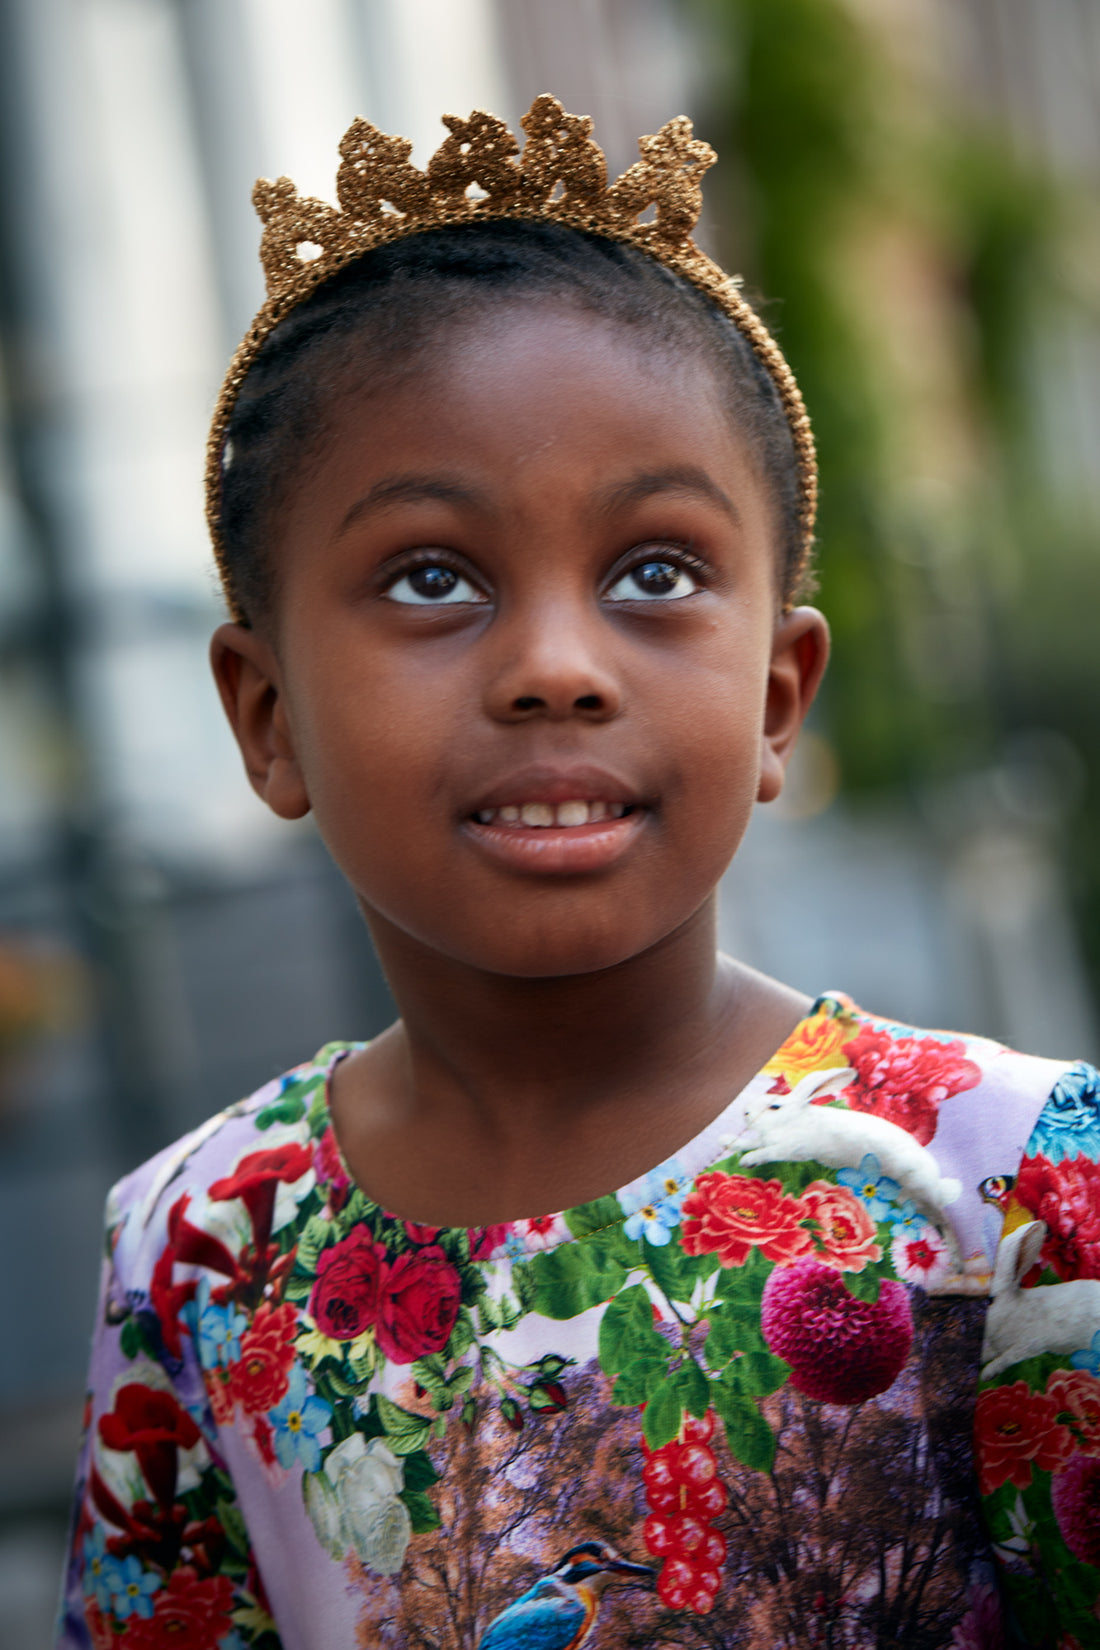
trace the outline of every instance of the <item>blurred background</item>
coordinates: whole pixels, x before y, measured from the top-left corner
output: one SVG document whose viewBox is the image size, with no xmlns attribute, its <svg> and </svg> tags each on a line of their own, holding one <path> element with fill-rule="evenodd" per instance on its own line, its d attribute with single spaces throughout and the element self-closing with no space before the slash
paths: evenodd
<svg viewBox="0 0 1100 1650">
<path fill-rule="evenodd" d="M 338 138 L 356 113 L 413 138 L 421 165 L 442 135 L 437 115 L 486 106 L 515 121 L 540 90 L 590 114 L 616 171 L 636 157 L 635 139 L 685 109 L 723 157 L 710 177 L 702 240 L 749 281 L 800 378 L 817 430 L 822 462 L 821 594 L 837 643 L 829 684 L 782 803 L 759 816 L 723 892 L 728 948 L 811 993 L 840 986 L 884 1015 L 981 1031 L 1043 1054 L 1100 1056 L 1100 713 L 1100 11 L 1092 0 L 386 0 L 0 0 L 0 1227 L 6 1331 L 0 1338 L 0 1620 L 5 1650 L 46 1650 L 54 1605 L 107 1185 L 142 1157 L 333 1037 L 368 1035 L 387 1020 L 389 999 L 352 904 L 310 829 L 275 825 L 245 786 L 207 674 L 206 640 L 220 613 L 203 530 L 200 479 L 206 425 L 226 359 L 262 299 L 251 181 L 285 172 L 314 193 L 331 197 Z"/>
</svg>

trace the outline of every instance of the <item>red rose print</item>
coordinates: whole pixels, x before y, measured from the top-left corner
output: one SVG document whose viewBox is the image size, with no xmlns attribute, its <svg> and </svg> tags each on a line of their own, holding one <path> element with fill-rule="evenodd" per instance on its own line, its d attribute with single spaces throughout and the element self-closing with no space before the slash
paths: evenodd
<svg viewBox="0 0 1100 1650">
<path fill-rule="evenodd" d="M 233 1586 L 225 1576 L 214 1576 L 200 1579 L 189 1568 L 175 1570 L 165 1586 L 154 1595 L 154 1614 L 147 1621 L 135 1616 L 129 1623 L 124 1640 L 127 1650 L 190 1650 L 217 1650 L 217 1644 L 232 1630 Z"/>
<path fill-rule="evenodd" d="M 853 1110 L 873 1113 L 903 1128 L 925 1146 L 933 1139 L 938 1121 L 938 1106 L 943 1100 L 977 1085 L 981 1075 L 978 1065 L 965 1056 L 965 1045 L 960 1038 L 945 1042 L 935 1038 L 893 1037 L 888 1031 L 865 1025 L 845 1046 L 842 1052 L 856 1073 L 856 1080 L 840 1093 Z"/>
<path fill-rule="evenodd" d="M 762 1300 L 761 1325 L 768 1348 L 791 1364 L 790 1385 L 811 1398 L 834 1404 L 856 1404 L 888 1389 L 903 1369 L 912 1344 L 913 1324 L 905 1286 L 891 1279 L 882 1282 L 877 1302 L 859 1300 L 848 1291 L 837 1271 L 812 1258 L 803 1258 L 788 1268 L 776 1268 L 766 1282 Z"/>
<path fill-rule="evenodd" d="M 687 1254 L 717 1253 L 723 1266 L 732 1267 L 743 1265 L 754 1245 L 768 1259 L 786 1266 L 812 1249 L 811 1235 L 800 1223 L 807 1215 L 800 1201 L 785 1194 L 779 1180 L 764 1180 L 712 1171 L 700 1176 L 684 1200 L 682 1211 L 683 1248 Z"/>
<path fill-rule="evenodd" d="M 437 1246 L 398 1256 L 381 1281 L 378 1322 L 376 1326 L 377 1344 L 384 1355 L 394 1363 L 407 1364 L 423 1356 L 440 1351 L 446 1343 L 455 1324 L 461 1299 L 460 1277 Z"/>
<path fill-rule="evenodd" d="M 1053 1399 L 1045 1394 L 1032 1392 L 1021 1379 L 1010 1386 L 991 1389 L 978 1396 L 975 1418 L 975 1432 L 981 1493 L 986 1496 L 1008 1480 L 1022 1490 L 1030 1483 L 1033 1465 L 1051 1472 L 1061 1465 L 1072 1452 L 1073 1440 L 1069 1429 L 1057 1421 L 1058 1409 Z"/>
<path fill-rule="evenodd" d="M 418 1245 L 434 1244 L 443 1228 L 406 1221 L 404 1224 L 406 1233 L 410 1241 Z"/>
<path fill-rule="evenodd" d="M 498 1247 L 506 1241 L 512 1229 L 510 1222 L 478 1228 L 470 1233 L 470 1256 L 473 1261 L 487 1260 Z"/>
<path fill-rule="evenodd" d="M 172 1394 L 131 1382 L 117 1392 L 114 1410 L 99 1419 L 99 1436 L 109 1449 L 134 1452 L 146 1481 L 158 1501 L 166 1504 L 174 1501 L 177 1475 L 178 1449 L 191 1449 L 199 1440 L 199 1429 Z"/>
<path fill-rule="evenodd" d="M 1083 1157 L 1069 1158 L 1055 1165 L 1042 1156 L 1023 1160 L 1013 1192 L 1023 1206 L 1046 1224 L 1048 1231 L 1041 1253 L 1041 1262 L 1052 1266 L 1062 1279 L 1100 1278 L 1100 1165 Z"/>
<path fill-rule="evenodd" d="M 237 1400 L 228 1372 L 219 1369 L 204 1371 L 206 1388 L 215 1425 L 220 1428 L 231 1425 Z"/>
<path fill-rule="evenodd" d="M 1083 1454 L 1100 1457 L 1100 1379 L 1085 1370 L 1058 1370 L 1048 1378 L 1046 1393 L 1054 1401 L 1057 1414 L 1069 1414 L 1068 1424 L 1074 1436 L 1077 1448 Z"/>
<path fill-rule="evenodd" d="M 379 1286 L 385 1265 L 385 1247 L 373 1241 L 365 1228 L 356 1227 L 349 1236 L 320 1255 L 317 1267 L 317 1280 L 310 1299 L 310 1311 L 321 1333 L 337 1341 L 352 1341 L 375 1323 L 378 1313 Z"/>
<path fill-rule="evenodd" d="M 817 1180 L 805 1189 L 800 1200 L 805 1216 L 817 1222 L 818 1230 L 815 1235 L 816 1257 L 825 1264 L 841 1271 L 861 1272 L 867 1264 L 881 1259 L 882 1249 L 875 1241 L 876 1227 L 863 1203 L 846 1188 Z"/>
<path fill-rule="evenodd" d="M 85 1599 L 84 1604 L 85 1617 L 93 1650 L 114 1650 L 120 1641 L 114 1630 L 111 1617 L 103 1613 L 93 1599 Z"/>
<path fill-rule="evenodd" d="M 254 1241 L 257 1251 L 262 1250 L 269 1240 L 276 1193 L 279 1182 L 292 1183 L 302 1178 L 313 1166 L 312 1152 L 306 1146 L 291 1142 L 281 1146 L 248 1154 L 242 1159 L 233 1175 L 221 1179 L 211 1184 L 208 1195 L 213 1202 L 239 1198 L 246 1204 L 252 1222 Z"/>
<path fill-rule="evenodd" d="M 293 1307 L 285 1303 L 276 1308 L 264 1303 L 258 1310 L 249 1328 L 241 1338 L 241 1359 L 230 1367 L 230 1383 L 233 1397 L 248 1414 L 264 1414 L 279 1402 L 287 1390 L 289 1371 L 295 1357 L 293 1340 L 298 1319 Z"/>
<path fill-rule="evenodd" d="M 1064 1470 L 1055 1474 L 1051 1486 L 1051 1499 L 1057 1522 L 1067 1546 L 1074 1556 L 1093 1566 L 1100 1567 L 1100 1461 L 1077 1455 Z"/>
</svg>

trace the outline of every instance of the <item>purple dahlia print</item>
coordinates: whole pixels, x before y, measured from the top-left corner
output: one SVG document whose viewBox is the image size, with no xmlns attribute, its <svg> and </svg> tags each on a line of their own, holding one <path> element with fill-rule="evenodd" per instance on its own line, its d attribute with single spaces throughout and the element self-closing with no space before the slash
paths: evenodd
<svg viewBox="0 0 1100 1650">
<path fill-rule="evenodd" d="M 907 1293 L 903 1285 L 890 1279 L 882 1283 L 877 1301 L 858 1299 L 849 1292 L 840 1273 L 811 1257 L 772 1271 L 763 1292 L 761 1324 L 768 1347 L 791 1365 L 790 1384 L 808 1397 L 832 1404 L 855 1405 L 888 1389 L 904 1367 L 912 1345 L 913 1325 Z"/>
<path fill-rule="evenodd" d="M 1066 1546 L 1075 1557 L 1100 1568 L 1100 1458 L 1077 1455 L 1063 1471 L 1054 1474 L 1051 1489 L 1053 1509 Z"/>
</svg>

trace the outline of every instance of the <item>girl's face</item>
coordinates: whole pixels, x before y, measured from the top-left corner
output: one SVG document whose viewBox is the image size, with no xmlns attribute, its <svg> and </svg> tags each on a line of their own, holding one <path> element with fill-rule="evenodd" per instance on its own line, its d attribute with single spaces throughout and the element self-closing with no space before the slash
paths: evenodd
<svg viewBox="0 0 1100 1650">
<path fill-rule="evenodd" d="M 313 810 L 325 841 L 376 928 L 390 926 L 432 951 L 492 973 L 532 977 L 578 974 L 615 965 L 648 950 L 705 909 L 759 799 L 771 799 L 826 656 L 825 622 L 810 608 L 781 618 L 770 503 L 704 364 L 669 354 L 598 318 L 548 303 L 499 310 L 461 325 L 405 375 L 347 396 L 320 455 L 296 481 L 279 523 L 277 613 L 268 632 L 223 626 L 214 641 L 215 670 L 255 788 L 285 818 Z"/>
</svg>

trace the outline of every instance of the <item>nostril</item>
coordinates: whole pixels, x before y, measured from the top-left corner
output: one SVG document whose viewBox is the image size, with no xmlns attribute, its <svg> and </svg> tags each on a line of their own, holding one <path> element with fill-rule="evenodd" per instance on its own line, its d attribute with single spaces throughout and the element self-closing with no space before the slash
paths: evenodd
<svg viewBox="0 0 1100 1650">
<path fill-rule="evenodd" d="M 529 695 L 518 697 L 514 702 L 515 709 L 518 711 L 526 711 L 539 708 L 544 702 L 536 696 Z"/>
<path fill-rule="evenodd" d="M 578 697 L 575 702 L 576 708 L 588 711 L 599 711 L 602 707 L 602 702 L 598 695 L 592 694 Z"/>
</svg>

